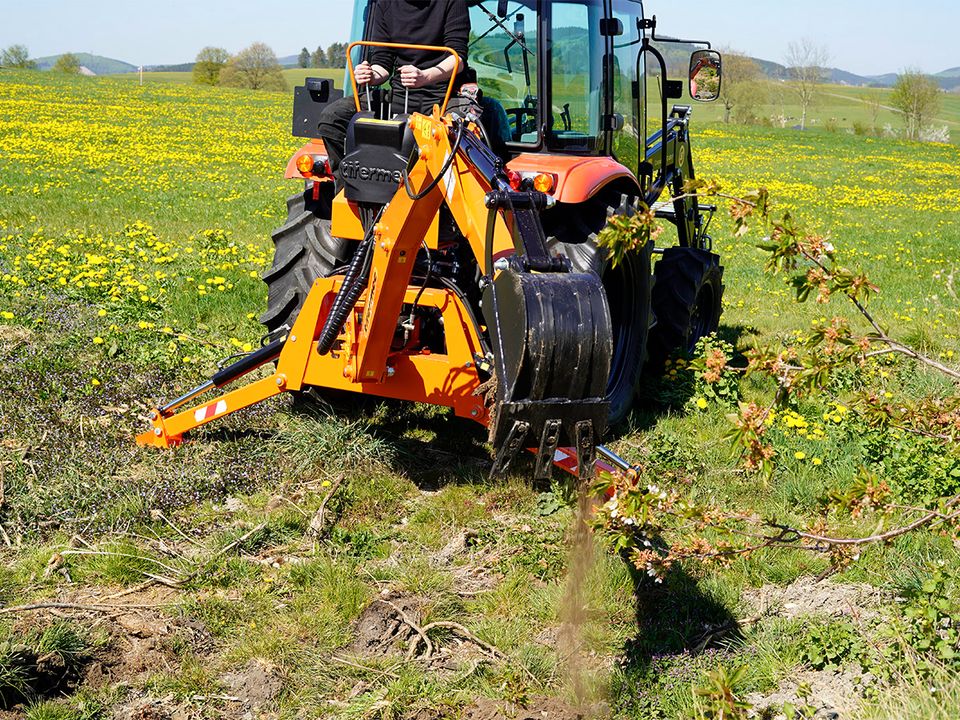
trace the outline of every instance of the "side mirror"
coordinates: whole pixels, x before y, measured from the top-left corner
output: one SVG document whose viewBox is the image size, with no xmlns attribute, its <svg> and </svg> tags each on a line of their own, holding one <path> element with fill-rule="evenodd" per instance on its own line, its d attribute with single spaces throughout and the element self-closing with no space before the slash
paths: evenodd
<svg viewBox="0 0 960 720">
<path fill-rule="evenodd" d="M 700 50 L 692 53 L 690 67 L 690 97 L 701 102 L 711 102 L 719 99 L 722 80 L 722 60 L 719 52 L 711 50 Z"/>
</svg>

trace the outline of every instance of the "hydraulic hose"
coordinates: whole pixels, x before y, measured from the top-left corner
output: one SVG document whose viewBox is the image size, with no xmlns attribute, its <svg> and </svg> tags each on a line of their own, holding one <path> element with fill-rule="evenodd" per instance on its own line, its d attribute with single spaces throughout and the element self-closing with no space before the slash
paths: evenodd
<svg viewBox="0 0 960 720">
<path fill-rule="evenodd" d="M 462 141 L 465 123 L 461 119 L 457 124 L 457 133 L 451 149 L 450 155 L 437 175 L 421 192 L 415 193 L 410 183 L 409 173 L 404 170 L 403 177 L 404 186 L 408 196 L 411 200 L 416 201 L 422 200 L 426 197 L 436 188 L 452 166 Z"/>
<path fill-rule="evenodd" d="M 320 335 L 317 346 L 318 354 L 323 355 L 328 354 L 339 336 L 348 317 L 368 283 L 372 262 L 373 224 L 364 239 L 359 245 L 346 271 L 343 283 L 335 298 L 329 314 Z"/>
</svg>

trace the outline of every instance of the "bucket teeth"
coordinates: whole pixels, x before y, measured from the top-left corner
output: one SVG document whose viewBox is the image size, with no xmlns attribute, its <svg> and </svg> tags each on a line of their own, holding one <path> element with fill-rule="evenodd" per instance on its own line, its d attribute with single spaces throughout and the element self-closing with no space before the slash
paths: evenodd
<svg viewBox="0 0 960 720">
<path fill-rule="evenodd" d="M 576 442 L 578 461 L 578 475 L 581 483 L 589 482 L 594 474 L 596 459 L 596 439 L 591 421 L 587 420 L 576 423 Z"/>
<path fill-rule="evenodd" d="M 562 421 L 558 419 L 553 419 L 545 422 L 536 461 L 535 479 L 550 479 L 554 459 L 559 443 L 560 435 L 562 428 Z"/>
<path fill-rule="evenodd" d="M 504 473 L 508 470 L 511 463 L 524 448 L 526 438 L 530 429 L 530 424 L 522 421 L 514 421 L 510 431 L 506 437 L 497 454 L 491 473 L 494 477 Z"/>
</svg>

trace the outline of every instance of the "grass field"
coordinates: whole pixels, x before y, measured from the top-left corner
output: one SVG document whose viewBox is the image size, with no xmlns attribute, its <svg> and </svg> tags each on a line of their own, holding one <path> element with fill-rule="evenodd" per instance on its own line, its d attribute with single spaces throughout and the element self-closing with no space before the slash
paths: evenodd
<svg viewBox="0 0 960 720">
<path fill-rule="evenodd" d="M 342 87 L 344 74 L 342 70 L 320 69 L 284 69 L 282 73 L 290 89 L 298 85 L 302 85 L 306 77 L 319 77 L 332 79 L 337 87 Z M 145 72 L 143 78 L 144 84 L 161 83 L 193 84 L 193 76 L 191 72 Z M 120 75 L 108 76 L 112 79 L 139 82 L 139 73 L 125 73 Z"/>
<path fill-rule="evenodd" d="M 396 719 L 550 717 L 662 718 L 690 718 L 709 671 L 745 667 L 736 689 L 757 706 L 802 698 L 808 683 L 814 710 L 836 709 L 842 718 L 960 718 L 960 683 L 952 670 L 894 666 L 867 679 L 852 648 L 880 642 L 901 608 L 932 582 L 931 562 L 960 560 L 951 533 L 918 533 L 867 549 L 847 570 L 818 583 L 830 564 L 824 556 L 767 550 L 720 566 L 684 565 L 663 586 L 638 585 L 621 558 L 602 549 L 576 554 L 571 538 L 575 501 L 565 484 L 536 485 L 521 477 L 491 482 L 483 432 L 432 408 L 373 403 L 339 409 L 280 398 L 205 430 L 176 452 L 158 453 L 133 446 L 148 407 L 207 378 L 218 359 L 257 345 L 266 290 L 258 276 L 271 261 L 270 231 L 285 218 L 284 199 L 299 189 L 281 177 L 297 141 L 289 136 L 289 96 L 194 87 L 163 74 L 140 87 L 127 78 L 90 80 L 0 71 L 0 359 L 0 659 L 0 719 L 323 717 Z M 826 132 L 731 126 L 710 122 L 710 111 L 696 113 L 693 145 L 701 177 L 717 177 L 731 193 L 766 185 L 779 205 L 828 234 L 846 263 L 863 266 L 883 290 L 871 307 L 900 336 L 950 363 L 960 350 L 960 305 L 953 286 L 960 229 L 960 149 Z M 853 387 L 800 404 L 773 431 L 782 462 L 769 484 L 742 472 L 726 441 L 728 407 L 689 398 L 670 402 L 670 379 L 615 437 L 614 447 L 632 460 L 649 462 L 658 483 L 739 511 L 814 521 L 826 490 L 850 482 L 870 448 L 839 406 Z M 734 239 L 720 216 L 712 233 L 726 268 L 726 308 L 721 335 L 742 350 L 789 337 L 837 309 L 796 305 L 783 281 L 764 274 L 756 237 Z M 437 651 L 430 661 L 405 660 L 409 632 L 402 613 L 421 625 L 451 620 L 500 651 L 494 655 L 448 628 L 432 632 Z M 902 364 L 877 369 L 890 396 L 907 397 L 937 386 L 937 380 Z M 929 479 L 914 456 L 876 469 L 895 488 Z M 570 566 L 584 567 L 585 613 L 570 617 Z M 943 605 L 954 609 L 960 593 L 952 576 L 944 580 Z M 743 393 L 768 403 L 772 389 L 755 381 Z M 322 505 L 327 523 L 321 540 L 308 531 Z M 3 612 L 25 603 L 61 603 L 63 608 Z M 941 462 L 945 495 L 960 467 Z M 837 666 L 813 656 L 822 646 L 836 649 Z M 876 519 L 851 520 L 850 531 L 870 530 Z"/>
</svg>

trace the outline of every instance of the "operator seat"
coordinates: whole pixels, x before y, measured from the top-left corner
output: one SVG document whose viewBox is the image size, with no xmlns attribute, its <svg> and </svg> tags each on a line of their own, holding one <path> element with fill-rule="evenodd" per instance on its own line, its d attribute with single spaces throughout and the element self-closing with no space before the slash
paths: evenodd
<svg viewBox="0 0 960 720">
<path fill-rule="evenodd" d="M 354 116 L 348 125 L 344 158 L 339 168 L 345 196 L 349 201 L 381 205 L 388 203 L 394 197 L 410 158 L 417 146 L 413 132 L 409 125 L 409 115 L 402 114 L 390 119 L 378 119 L 374 113 L 362 112 Z"/>
</svg>

